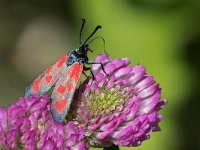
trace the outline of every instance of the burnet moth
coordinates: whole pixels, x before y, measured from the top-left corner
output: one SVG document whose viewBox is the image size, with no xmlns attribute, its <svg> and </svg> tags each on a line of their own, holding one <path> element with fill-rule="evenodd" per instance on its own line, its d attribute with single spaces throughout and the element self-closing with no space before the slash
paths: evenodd
<svg viewBox="0 0 200 150">
<path fill-rule="evenodd" d="M 101 28 L 102 27 L 98 25 L 92 33 L 85 41 L 82 45 L 81 42 L 81 37 L 82 33 L 85 23 L 85 19 L 82 19 L 83 21 L 80 32 L 80 46 L 78 49 L 70 51 L 68 54 L 66 54 L 59 59 L 49 67 L 45 70 L 36 78 L 33 81 L 26 89 L 25 94 L 25 98 L 26 98 L 31 95 L 38 94 L 38 95 L 42 95 L 47 92 L 53 87 L 53 91 L 51 94 L 51 104 L 50 108 L 53 118 L 55 122 L 62 122 L 63 120 L 66 116 L 68 112 L 71 103 L 73 99 L 74 92 L 79 80 L 82 73 L 85 74 L 84 71 L 89 70 L 91 71 L 94 80 L 94 76 L 90 68 L 86 67 L 85 64 L 100 64 L 102 68 L 103 71 L 106 72 L 105 71 L 101 62 L 89 62 L 87 54 L 88 54 L 88 51 L 92 51 L 89 47 L 89 43 L 95 39 L 98 38 L 102 38 L 104 42 L 104 46 L 105 46 L 105 42 L 103 38 L 101 37 L 96 37 L 89 41 L 90 38 L 95 34 L 97 30 Z"/>
</svg>

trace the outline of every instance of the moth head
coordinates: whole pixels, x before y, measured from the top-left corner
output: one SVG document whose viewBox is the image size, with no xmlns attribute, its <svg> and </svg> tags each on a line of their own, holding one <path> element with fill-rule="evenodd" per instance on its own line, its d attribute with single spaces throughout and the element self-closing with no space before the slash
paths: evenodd
<svg viewBox="0 0 200 150">
<path fill-rule="evenodd" d="M 79 47 L 79 52 L 82 53 L 87 53 L 87 52 L 89 49 L 89 45 L 88 44 L 84 44 Z"/>
</svg>

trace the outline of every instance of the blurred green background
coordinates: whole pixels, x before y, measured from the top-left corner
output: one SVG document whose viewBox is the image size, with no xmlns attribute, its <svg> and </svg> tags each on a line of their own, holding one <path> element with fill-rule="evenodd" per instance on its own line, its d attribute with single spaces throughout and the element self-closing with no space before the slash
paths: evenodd
<svg viewBox="0 0 200 150">
<path fill-rule="evenodd" d="M 168 104 L 160 113 L 164 114 L 164 119 L 161 124 L 162 132 L 151 133 L 151 139 L 142 143 L 142 145 L 136 148 L 120 148 L 123 150 L 127 149 L 148 150 L 195 150 L 200 149 L 200 121 L 199 112 L 200 102 L 199 98 L 200 68 L 200 0 L 101 0 L 97 1 L 91 0 L 36 0 L 32 1 L 20 0 L 0 0 L 0 106 L 7 106 L 12 103 L 16 102 L 19 97 L 22 96 L 25 88 L 31 81 L 36 76 L 53 62 L 69 50 L 79 47 L 79 34 L 81 23 L 81 17 L 86 19 L 86 27 L 83 34 L 85 38 L 92 32 L 96 25 L 100 24 L 104 27 L 96 34 L 103 36 L 106 41 L 106 48 L 111 58 L 118 57 L 127 57 L 132 61 L 132 65 L 139 64 L 146 66 L 148 73 L 153 75 L 155 80 L 159 82 L 162 88 L 162 98 L 168 99 Z M 98 54 L 103 53 L 103 46 L 102 42 L 97 40 L 90 46 L 95 50 L 96 54 L 90 54 L 92 59 Z"/>
</svg>

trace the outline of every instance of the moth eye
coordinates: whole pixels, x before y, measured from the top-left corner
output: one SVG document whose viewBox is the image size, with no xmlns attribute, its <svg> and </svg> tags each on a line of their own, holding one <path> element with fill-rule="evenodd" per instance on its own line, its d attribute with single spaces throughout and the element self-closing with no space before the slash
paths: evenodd
<svg viewBox="0 0 200 150">
<path fill-rule="evenodd" d="M 85 63 L 84 62 L 81 58 L 81 63 Z"/>
</svg>

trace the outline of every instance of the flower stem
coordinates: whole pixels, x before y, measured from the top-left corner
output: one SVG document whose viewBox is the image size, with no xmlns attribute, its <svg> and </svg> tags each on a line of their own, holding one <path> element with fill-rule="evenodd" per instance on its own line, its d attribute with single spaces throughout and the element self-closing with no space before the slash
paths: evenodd
<svg viewBox="0 0 200 150">
<path fill-rule="evenodd" d="M 113 144 L 111 147 L 104 147 L 104 149 L 102 150 L 120 150 L 118 146 Z"/>
</svg>

